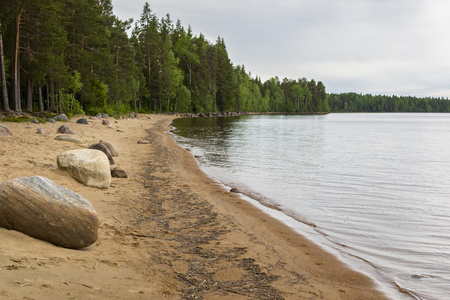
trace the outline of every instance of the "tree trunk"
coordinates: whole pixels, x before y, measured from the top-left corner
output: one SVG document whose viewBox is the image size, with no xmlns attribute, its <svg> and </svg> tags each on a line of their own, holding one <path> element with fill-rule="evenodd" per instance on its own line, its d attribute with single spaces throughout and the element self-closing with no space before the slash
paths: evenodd
<svg viewBox="0 0 450 300">
<path fill-rule="evenodd" d="M 42 113 L 44 112 L 43 98 L 42 95 L 42 88 L 40 87 L 38 87 L 38 97 L 39 101 L 38 102 L 39 108 L 39 112 Z"/>
<path fill-rule="evenodd" d="M 170 111 L 170 91 L 167 96 L 167 111 Z"/>
<path fill-rule="evenodd" d="M 26 109 L 28 112 L 32 112 L 32 98 L 33 94 L 32 87 L 32 82 L 30 78 L 28 79 L 27 80 L 27 100 Z"/>
<path fill-rule="evenodd" d="M 46 88 L 46 101 L 45 99 L 47 109 L 51 108 L 50 107 L 50 105 L 49 98 L 50 100 L 49 93 L 49 84 L 47 81 Z"/>
<path fill-rule="evenodd" d="M 53 112 L 56 110 L 55 103 L 54 83 L 54 82 L 52 77 L 50 77 L 49 90 L 49 98 L 50 102 L 49 106 L 49 110 Z"/>
<path fill-rule="evenodd" d="M 118 84 L 119 62 L 119 45 L 116 45 L 116 69 L 117 67 L 116 74 L 116 84 Z M 119 96 L 120 95 L 116 94 L 115 99 L 115 103 L 118 108 L 119 102 Z"/>
<path fill-rule="evenodd" d="M 148 73 L 148 81 L 149 99 L 149 106 L 151 110 L 151 108 L 151 88 L 151 59 L 150 55 L 151 55 L 150 45 L 148 45 L 147 51 L 147 55 Z M 155 112 L 156 110 L 156 99 L 155 101 Z"/>
<path fill-rule="evenodd" d="M 177 105 L 178 99 L 176 98 L 175 97 L 174 110 L 173 109 L 174 114 L 175 114 L 177 110 Z"/>
<path fill-rule="evenodd" d="M 19 49 L 20 27 L 20 22 L 23 9 L 22 9 L 16 18 L 15 23 L 15 39 L 13 63 L 13 90 L 14 100 L 13 102 L 15 111 L 20 112 L 22 111 L 20 97 L 20 80 L 19 75 L 20 77 L 19 68 Z"/>
<path fill-rule="evenodd" d="M 3 105 L 3 109 L 6 111 L 10 111 L 8 95 L 6 81 L 6 76 L 4 59 L 3 42 L 3 38 L 1 32 L 0 35 L 0 61 L 1 77 L 2 87 Z M 0 30 L 1 28 L 1 22 L 0 24 Z"/>
<path fill-rule="evenodd" d="M 62 91 L 59 84 L 58 85 L 58 113 L 61 114 L 67 109 L 64 107 L 62 106 L 64 106 L 63 102 L 63 98 Z"/>
<path fill-rule="evenodd" d="M 187 64 L 189 76 L 189 87 L 193 86 L 192 85 L 192 63 L 189 61 Z"/>
</svg>

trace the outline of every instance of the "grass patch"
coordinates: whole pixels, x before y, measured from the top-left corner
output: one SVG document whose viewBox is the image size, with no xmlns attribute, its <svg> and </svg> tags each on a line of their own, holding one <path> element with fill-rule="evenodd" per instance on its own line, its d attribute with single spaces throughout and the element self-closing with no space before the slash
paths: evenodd
<svg viewBox="0 0 450 300">
<path fill-rule="evenodd" d="M 7 118 L 9 117 L 3 117 L 2 121 L 7 122 L 12 122 L 19 123 L 28 122 L 30 118 L 27 116 L 20 116 L 16 117 Z"/>
<path fill-rule="evenodd" d="M 7 117 L 3 117 L 2 121 L 5 122 L 9 122 L 20 123 L 29 122 L 34 119 L 38 121 L 40 123 L 46 123 L 45 119 L 43 118 L 36 118 L 28 116 L 14 116 L 9 118 Z"/>
</svg>

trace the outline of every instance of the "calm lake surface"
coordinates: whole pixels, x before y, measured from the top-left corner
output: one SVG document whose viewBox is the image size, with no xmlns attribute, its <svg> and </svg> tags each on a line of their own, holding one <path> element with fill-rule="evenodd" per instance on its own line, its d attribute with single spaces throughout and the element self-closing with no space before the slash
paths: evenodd
<svg viewBox="0 0 450 300">
<path fill-rule="evenodd" d="M 173 121 L 175 139 L 180 146 L 188 148 L 197 159 L 203 171 L 226 186 L 235 187 L 251 198 L 278 207 L 279 211 L 267 210 L 359 271 L 373 278 L 384 292 L 393 299 L 448 299 L 450 292 L 450 114 L 362 114 L 332 114 L 320 116 L 280 115 L 257 115 L 223 118 L 177 119 Z"/>
</svg>

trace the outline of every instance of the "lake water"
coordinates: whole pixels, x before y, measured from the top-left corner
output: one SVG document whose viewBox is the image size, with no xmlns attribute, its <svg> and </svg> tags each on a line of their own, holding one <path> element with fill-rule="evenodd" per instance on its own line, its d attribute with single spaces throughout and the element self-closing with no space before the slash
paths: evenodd
<svg viewBox="0 0 450 300">
<path fill-rule="evenodd" d="M 332 114 L 317 116 L 283 115 L 254 115 L 225 118 L 176 119 L 173 123 L 174 137 L 179 145 L 189 149 L 197 159 L 202 170 L 226 186 L 237 188 L 252 199 L 277 207 L 279 211 L 272 211 L 293 228 L 334 254 L 351 266 L 374 279 L 381 290 L 393 299 L 448 299 L 450 292 L 450 114 L 362 114 Z"/>
</svg>

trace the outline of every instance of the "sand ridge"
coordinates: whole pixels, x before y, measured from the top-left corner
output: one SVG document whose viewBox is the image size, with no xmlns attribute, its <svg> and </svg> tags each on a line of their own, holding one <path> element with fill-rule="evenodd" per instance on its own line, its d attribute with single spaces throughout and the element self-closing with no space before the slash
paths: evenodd
<svg viewBox="0 0 450 300">
<path fill-rule="evenodd" d="M 109 120 L 113 126 L 103 126 L 101 120 L 89 120 L 90 125 L 76 124 L 76 117 L 67 123 L 83 143 L 79 144 L 54 140 L 57 128 L 63 124 L 0 123 L 9 127 L 14 137 L 0 137 L 0 181 L 20 177 L 36 175 L 43 176 L 83 196 L 92 203 L 100 217 L 99 237 L 96 243 L 82 250 L 65 249 L 29 237 L 18 232 L 0 229 L 2 244 L 0 248 L 0 298 L 19 299 L 293 299 L 384 299 L 383 295 L 374 289 L 372 281 L 359 273 L 349 269 L 331 255 L 255 208 L 235 194 L 225 190 L 204 174 L 188 151 L 177 146 L 171 137 L 164 133 L 174 116 L 162 115 L 140 115 L 139 119 Z M 56 167 L 56 156 L 63 151 L 87 147 L 100 140 L 107 140 L 114 144 L 119 152 L 115 166 L 122 166 L 130 177 L 125 179 L 113 178 L 111 188 L 103 190 L 84 186 Z M 41 127 L 47 132 L 43 135 L 34 133 Z M 148 140 L 150 144 L 137 144 L 142 139 Z"/>
</svg>

